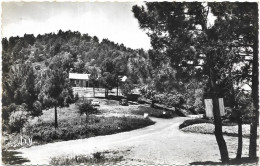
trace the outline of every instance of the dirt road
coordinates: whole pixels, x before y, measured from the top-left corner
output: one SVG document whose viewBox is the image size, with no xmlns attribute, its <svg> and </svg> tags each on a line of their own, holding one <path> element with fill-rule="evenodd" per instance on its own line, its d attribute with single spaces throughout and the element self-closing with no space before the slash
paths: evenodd
<svg viewBox="0 0 260 166">
<path fill-rule="evenodd" d="M 113 151 L 115 150 L 120 151 L 129 149 L 130 151 L 124 158 L 126 159 L 126 163 L 130 164 L 136 161 L 140 163 L 157 165 L 158 164 L 179 165 L 188 164 L 192 162 L 203 161 L 219 161 L 220 157 L 218 147 L 214 135 L 208 135 L 192 133 L 184 133 L 178 129 L 179 124 L 186 118 L 177 117 L 173 119 L 162 119 L 152 118 L 152 120 L 156 121 L 156 124 L 148 127 L 128 132 L 111 135 L 94 137 L 86 139 L 75 140 L 60 142 L 20 149 L 18 151 L 23 152 L 22 156 L 29 159 L 31 163 L 24 163 L 27 164 L 49 164 L 50 158 L 57 156 L 70 156 L 84 154 L 90 154 L 96 152 L 100 152 L 108 150 Z M 230 157 L 235 157 L 237 138 L 227 136 L 225 139 L 228 146 Z M 243 155 L 247 155 L 248 149 L 248 139 L 244 139 L 244 144 Z"/>
</svg>

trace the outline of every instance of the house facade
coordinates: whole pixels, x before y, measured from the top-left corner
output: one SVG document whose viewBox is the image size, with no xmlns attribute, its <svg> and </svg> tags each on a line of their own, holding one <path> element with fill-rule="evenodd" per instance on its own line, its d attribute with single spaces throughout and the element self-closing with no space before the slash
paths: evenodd
<svg viewBox="0 0 260 166">
<path fill-rule="evenodd" d="M 69 75 L 70 83 L 71 83 L 73 87 L 88 87 L 89 85 L 89 80 L 90 74 L 85 74 L 73 73 L 69 73 Z"/>
</svg>

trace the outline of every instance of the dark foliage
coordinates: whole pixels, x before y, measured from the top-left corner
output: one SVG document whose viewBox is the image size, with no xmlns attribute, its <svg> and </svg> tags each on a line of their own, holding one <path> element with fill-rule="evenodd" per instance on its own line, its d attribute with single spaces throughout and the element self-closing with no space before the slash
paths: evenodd
<svg viewBox="0 0 260 166">
<path fill-rule="evenodd" d="M 30 160 L 23 158 L 18 155 L 22 153 L 20 152 L 12 151 L 8 151 L 2 150 L 2 163 L 8 165 L 20 165 L 26 162 L 30 162 L 28 161 Z"/>
<path fill-rule="evenodd" d="M 85 138 L 102 135 L 114 134 L 119 132 L 128 131 L 139 128 L 154 124 L 154 122 L 149 119 L 141 119 L 126 117 L 99 117 L 91 116 L 87 122 L 88 123 L 75 121 L 73 124 L 66 121 L 60 121 L 59 128 L 55 130 L 52 126 L 54 122 L 43 122 L 37 123 L 32 126 L 27 126 L 27 130 L 28 128 L 32 134 L 33 139 L 44 143 L 48 142 L 52 142 L 56 140 L 69 140 Z"/>
<path fill-rule="evenodd" d="M 150 115 L 148 116 L 154 117 L 168 119 L 173 118 L 175 116 L 174 112 L 168 111 L 161 109 L 151 108 L 143 106 L 139 106 L 138 109 L 139 110 L 133 110 L 132 113 L 135 114 L 140 115 L 144 115 L 144 113 L 148 113 Z"/>
</svg>

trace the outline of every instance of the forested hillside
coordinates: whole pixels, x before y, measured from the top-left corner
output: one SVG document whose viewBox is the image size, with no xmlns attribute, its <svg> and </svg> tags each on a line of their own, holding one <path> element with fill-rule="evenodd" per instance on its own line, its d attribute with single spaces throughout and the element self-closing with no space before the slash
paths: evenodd
<svg viewBox="0 0 260 166">
<path fill-rule="evenodd" d="M 33 35 L 25 34 L 24 37 L 11 37 L 7 40 L 5 37 L 3 40 L 3 68 L 4 74 L 7 73 L 12 65 L 27 63 L 32 63 L 36 70 L 40 70 L 49 67 L 50 63 L 55 56 L 60 56 L 64 59 L 68 58 L 69 60 L 68 64 L 66 67 L 66 71 L 71 69 L 75 72 L 80 73 L 90 73 L 91 67 L 96 67 L 100 68 L 104 63 L 112 62 L 119 69 L 121 73 L 127 75 L 138 76 L 138 78 L 133 79 L 136 83 L 142 78 L 148 78 L 149 74 L 144 60 L 149 58 L 147 53 L 145 53 L 143 49 L 138 50 L 134 50 L 130 48 L 126 48 L 123 44 L 118 44 L 108 40 L 108 39 L 99 40 L 96 36 L 92 37 L 87 34 L 81 34 L 78 32 L 74 32 L 68 31 L 64 32 L 60 30 L 57 34 L 51 33 L 49 34 L 39 35 L 35 38 Z M 136 67 L 143 67 L 142 73 L 137 73 Z M 136 64 L 137 61 L 144 64 Z"/>
<path fill-rule="evenodd" d="M 21 115 L 11 115 L 14 114 L 19 114 L 19 109 L 22 116 L 23 112 L 29 115 L 37 116 L 41 114 L 41 110 L 47 108 L 68 106 L 69 104 L 74 102 L 74 98 L 71 86 L 68 77 L 69 72 L 82 73 L 86 73 L 91 74 L 90 79 L 91 85 L 96 85 L 98 80 L 101 86 L 107 90 L 116 87 L 118 79 L 122 76 L 127 76 L 127 80 L 122 84 L 120 84 L 123 93 L 127 94 L 135 87 L 140 88 L 143 96 L 153 101 L 165 104 L 169 106 L 173 106 L 186 104 L 191 105 L 201 106 L 202 102 L 203 86 L 203 80 L 193 79 L 183 79 L 187 72 L 179 74 L 173 69 L 170 63 L 169 58 L 162 54 L 158 51 L 152 50 L 145 51 L 141 49 L 133 49 L 125 47 L 123 44 L 118 44 L 106 39 L 100 41 L 96 36 L 92 37 L 87 34 L 81 34 L 77 32 L 68 31 L 64 32 L 60 30 L 57 34 L 51 33 L 37 36 L 26 34 L 22 37 L 11 37 L 8 39 L 2 38 L 3 54 L 3 118 L 6 123 L 11 123 L 10 117 L 14 120 Z"/>
<path fill-rule="evenodd" d="M 68 31 L 64 32 L 60 30 L 57 34 L 51 33 L 37 36 L 26 34 L 22 37 L 10 37 L 9 39 L 3 38 L 2 41 L 3 50 L 2 55 L 3 61 L 2 65 L 3 73 L 3 120 L 7 123 L 11 117 L 19 117 L 19 115 L 10 115 L 13 114 L 23 114 L 23 111 L 30 115 L 37 116 L 41 114 L 41 110 L 48 107 L 65 106 L 74 101 L 72 89 L 69 83 L 68 72 L 87 73 L 91 74 L 92 83 L 95 83 L 95 80 L 100 79 L 103 87 L 109 89 L 116 86 L 116 78 L 124 75 L 128 77 L 128 83 L 135 84 L 144 84 L 151 75 L 149 65 L 150 61 L 148 55 L 143 49 L 135 50 L 126 47 L 122 44 L 118 44 L 106 39 L 100 41 L 96 36 L 92 37 L 87 34 L 82 34 L 75 32 Z M 20 112 L 15 110 L 20 110 Z"/>
</svg>

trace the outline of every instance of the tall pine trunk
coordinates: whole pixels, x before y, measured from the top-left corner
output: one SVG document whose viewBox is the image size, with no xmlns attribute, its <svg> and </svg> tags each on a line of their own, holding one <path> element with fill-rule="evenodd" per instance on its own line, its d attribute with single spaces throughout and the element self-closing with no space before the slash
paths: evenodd
<svg viewBox="0 0 260 166">
<path fill-rule="evenodd" d="M 242 118 L 240 112 L 238 114 L 237 124 L 238 122 L 238 146 L 236 159 L 241 159 L 242 151 L 243 142 L 242 141 Z"/>
<path fill-rule="evenodd" d="M 117 86 L 117 98 L 118 96 L 118 84 Z"/>
<path fill-rule="evenodd" d="M 153 108 L 154 108 L 155 101 L 153 100 L 152 99 L 150 107 Z"/>
<path fill-rule="evenodd" d="M 258 76 L 259 76 L 258 69 L 258 59 L 259 61 L 258 54 L 258 39 L 259 38 L 256 38 L 254 43 L 253 50 L 253 58 L 252 77 L 252 97 L 254 106 L 253 115 L 250 126 L 250 138 L 249 153 L 249 157 L 252 158 L 256 158 L 257 156 L 256 152 L 257 150 L 257 130 L 259 118 L 259 105 L 258 107 L 259 95 L 258 97 L 259 92 L 258 87 L 259 83 Z M 256 36 L 258 37 L 258 33 L 257 31 Z"/>
<path fill-rule="evenodd" d="M 212 51 L 207 54 L 206 53 L 206 58 L 209 71 L 209 75 L 208 73 L 209 79 L 209 83 L 210 89 L 213 105 L 213 114 L 214 120 L 215 132 L 214 132 L 218 146 L 220 151 L 221 159 L 222 163 L 228 163 L 229 161 L 229 156 L 227 146 L 223 136 L 222 125 L 221 117 L 220 113 L 218 97 L 216 83 L 216 79 L 214 67 L 215 67 L 214 62 L 214 56 L 216 55 L 216 51 Z M 210 31 L 208 31 L 207 27 L 206 23 L 202 24 L 202 30 L 205 31 L 208 37 L 208 40 L 210 40 L 211 36 Z"/>
<path fill-rule="evenodd" d="M 55 104 L 55 112 L 54 110 L 55 114 L 55 129 L 58 128 L 57 115 L 57 106 Z"/>
<path fill-rule="evenodd" d="M 214 58 L 212 57 L 207 56 L 207 61 L 210 69 L 209 73 L 209 77 L 212 101 L 213 101 L 213 111 L 215 130 L 215 135 L 217 143 L 219 147 L 221 157 L 221 161 L 224 163 L 228 163 L 229 161 L 229 156 L 226 143 L 223 136 L 222 125 L 221 117 L 220 113 L 218 97 L 217 93 L 216 80 L 215 76 L 214 65 L 212 62 Z M 212 56 L 215 54 L 213 53 L 211 56 Z"/>
<path fill-rule="evenodd" d="M 87 112 L 86 114 L 86 120 L 85 118 L 86 122 L 87 124 L 88 122 L 89 116 Z"/>
<path fill-rule="evenodd" d="M 105 92 L 105 98 L 108 98 L 108 89 L 106 87 Z"/>
<path fill-rule="evenodd" d="M 219 105 L 217 94 L 213 92 L 212 99 L 213 97 L 213 112 L 214 118 L 215 132 L 214 132 L 216 139 L 217 142 L 219 147 L 221 157 L 221 161 L 224 163 L 228 163 L 229 161 L 229 156 L 226 143 L 223 136 L 222 125 L 221 118 L 220 114 Z"/>
<path fill-rule="evenodd" d="M 93 97 L 95 97 L 95 85 L 93 85 Z"/>
<path fill-rule="evenodd" d="M 237 119 L 236 120 L 238 124 L 238 145 L 236 159 L 241 159 L 242 155 L 242 149 L 243 145 L 242 136 L 242 119 L 241 110 L 239 109 L 236 110 L 237 115 Z M 231 93 L 230 98 L 231 98 L 230 102 L 231 100 L 231 108 L 238 108 L 238 107 L 235 101 L 235 92 L 233 84 L 231 88 Z"/>
</svg>

